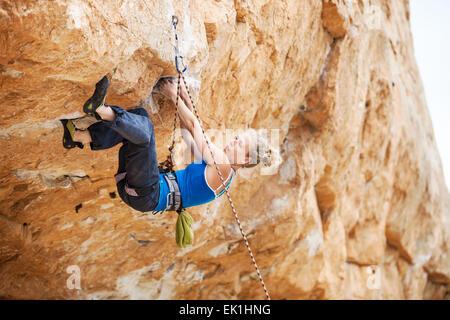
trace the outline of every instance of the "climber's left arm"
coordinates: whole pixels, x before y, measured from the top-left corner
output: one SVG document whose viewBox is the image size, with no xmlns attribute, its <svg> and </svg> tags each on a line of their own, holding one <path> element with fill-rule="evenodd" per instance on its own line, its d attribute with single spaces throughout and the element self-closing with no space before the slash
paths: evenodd
<svg viewBox="0 0 450 320">
<path fill-rule="evenodd" d="M 188 147 L 190 151 L 194 156 L 195 161 L 200 160 L 201 158 L 201 153 L 197 147 L 197 146 L 192 136 L 191 131 L 193 130 L 189 130 L 188 127 L 182 118 L 180 118 L 180 126 L 181 132 L 183 139 Z"/>
<path fill-rule="evenodd" d="M 178 104 L 177 112 L 180 118 L 184 123 L 185 127 L 191 131 L 193 127 L 194 123 L 195 117 L 190 109 L 186 105 L 182 99 L 178 99 Z M 171 99 L 175 105 L 177 102 L 177 88 L 174 81 L 171 79 L 163 79 L 159 90 L 161 94 Z"/>
</svg>

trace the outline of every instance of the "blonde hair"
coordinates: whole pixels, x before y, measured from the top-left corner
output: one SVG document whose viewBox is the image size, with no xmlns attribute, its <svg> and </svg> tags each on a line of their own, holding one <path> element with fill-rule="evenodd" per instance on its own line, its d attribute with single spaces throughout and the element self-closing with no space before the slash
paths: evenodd
<svg viewBox="0 0 450 320">
<path fill-rule="evenodd" d="M 256 166 L 261 163 L 265 167 L 269 167 L 278 162 L 280 157 L 279 151 L 275 148 L 269 144 L 266 138 L 263 134 L 261 130 L 256 131 L 256 130 L 251 128 L 246 131 L 251 134 L 254 142 L 249 148 L 248 156 L 251 158 L 250 162 L 243 165 L 242 168 L 251 168 Z"/>
</svg>

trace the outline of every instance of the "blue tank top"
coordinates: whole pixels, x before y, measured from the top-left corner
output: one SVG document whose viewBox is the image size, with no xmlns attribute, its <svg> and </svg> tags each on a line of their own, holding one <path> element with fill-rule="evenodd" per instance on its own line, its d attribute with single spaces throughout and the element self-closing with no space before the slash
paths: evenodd
<svg viewBox="0 0 450 320">
<path fill-rule="evenodd" d="M 195 162 L 190 163 L 185 169 L 175 171 L 176 178 L 180 189 L 183 209 L 184 208 L 201 205 L 211 201 L 221 196 L 225 192 L 224 188 L 217 196 L 207 183 L 205 173 L 207 165 L 206 161 L 202 159 L 201 163 Z M 161 173 L 159 178 L 160 192 L 158 205 L 152 211 L 160 211 L 166 209 L 167 203 L 167 196 L 169 193 L 169 189 L 167 183 L 164 178 L 163 173 Z M 231 176 L 225 187 L 227 190 L 235 173 L 233 169 Z"/>
</svg>

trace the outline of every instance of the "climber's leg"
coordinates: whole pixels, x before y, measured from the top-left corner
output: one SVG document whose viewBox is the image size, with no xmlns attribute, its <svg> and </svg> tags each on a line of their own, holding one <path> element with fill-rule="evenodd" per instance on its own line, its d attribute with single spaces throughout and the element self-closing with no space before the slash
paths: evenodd
<svg viewBox="0 0 450 320">
<path fill-rule="evenodd" d="M 75 148 L 76 147 L 83 148 L 83 144 L 79 142 L 76 141 L 75 136 L 77 130 L 74 125 L 71 119 L 60 119 L 61 122 L 64 130 L 63 137 L 62 141 L 64 148 L 69 149 Z"/>
<path fill-rule="evenodd" d="M 119 150 L 118 159 L 119 157 L 119 162 L 118 167 L 117 174 L 121 173 L 126 172 L 126 167 L 128 151 L 129 148 L 127 140 L 123 140 L 124 143 Z M 144 116 L 148 115 L 144 108 L 136 108 L 138 109 L 133 109 L 128 111 L 128 112 Z M 108 129 L 117 134 L 117 132 L 107 127 Z M 159 173 L 159 168 L 158 171 Z"/>
<path fill-rule="evenodd" d="M 127 181 L 129 186 L 133 188 L 141 188 L 148 187 L 159 182 L 159 173 L 153 125 L 146 110 L 142 108 L 138 108 L 130 111 L 128 111 L 116 106 L 109 106 L 115 114 L 115 121 L 102 121 L 102 124 L 118 133 L 124 140 L 125 171 L 127 172 Z"/>
<path fill-rule="evenodd" d="M 159 182 L 159 170 L 158 166 L 153 125 L 148 116 L 148 114 L 143 108 L 139 108 L 127 111 L 115 106 L 110 106 L 116 113 L 116 118 L 113 122 L 101 121 L 106 125 L 110 126 L 113 131 L 119 132 L 128 138 L 123 140 L 123 145 L 119 151 L 119 164 L 118 173 L 126 172 L 126 178 L 117 184 L 119 194 L 123 201 L 135 209 L 143 212 L 152 210 L 158 205 L 160 189 Z M 125 183 L 128 187 L 142 191 L 142 196 L 133 196 L 124 191 Z"/>
<path fill-rule="evenodd" d="M 74 134 L 73 136 L 73 140 L 76 142 L 79 142 L 83 144 L 89 144 L 92 142 L 92 138 L 88 130 L 81 130 L 77 129 Z"/>
<path fill-rule="evenodd" d="M 102 150 L 110 148 L 124 141 L 123 137 L 115 130 L 106 124 L 106 121 L 101 121 L 93 124 L 87 128 L 87 130 L 91 139 L 90 144 L 91 150 Z M 144 115 L 145 109 L 138 108 L 127 111 L 127 112 L 138 115 Z M 115 116 L 115 112 L 110 107 L 104 107 L 111 111 Z"/>
<path fill-rule="evenodd" d="M 117 106 L 103 106 L 99 113 L 102 117 L 102 123 L 108 127 L 115 131 L 123 137 L 123 139 L 127 140 L 133 144 L 136 145 L 148 146 L 154 136 L 153 129 L 153 125 L 150 120 L 146 111 L 142 108 L 134 109 L 140 111 L 129 112 Z"/>
<path fill-rule="evenodd" d="M 88 127 L 86 131 L 89 132 L 92 141 L 90 143 L 91 150 L 102 150 L 106 149 L 111 148 L 120 143 L 124 141 L 121 135 L 109 127 L 105 125 L 106 124 L 102 121 L 95 123 Z"/>
<path fill-rule="evenodd" d="M 113 109 L 108 105 L 105 104 L 97 108 L 97 113 L 100 117 L 102 120 L 109 121 L 114 121 L 116 117 L 116 115 Z"/>
</svg>

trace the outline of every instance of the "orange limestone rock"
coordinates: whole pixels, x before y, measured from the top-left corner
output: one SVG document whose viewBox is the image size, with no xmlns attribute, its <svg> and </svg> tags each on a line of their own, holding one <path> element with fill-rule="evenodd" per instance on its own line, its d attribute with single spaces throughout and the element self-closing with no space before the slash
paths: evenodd
<svg viewBox="0 0 450 320">
<path fill-rule="evenodd" d="M 5 0 L 0 5 L 0 233 L 0 299 L 261 299 L 265 297 L 244 245 L 226 196 L 189 210 L 194 220 L 195 244 L 179 251 L 174 239 L 176 212 L 154 215 L 135 211 L 120 201 L 113 176 L 118 168 L 117 147 L 104 151 L 91 151 L 89 147 L 66 150 L 61 145 L 62 129 L 59 119 L 76 118 L 77 127 L 89 126 L 93 119 L 83 117 L 82 107 L 98 80 L 108 73 L 111 80 L 106 102 L 129 109 L 140 105 L 147 109 L 154 125 L 159 162 L 166 159 L 173 126 L 174 106 L 151 90 L 161 76 L 175 75 L 172 14 L 179 17 L 180 50 L 188 66 L 187 78 L 196 90 L 196 106 L 211 139 L 221 146 L 220 134 L 228 130 L 267 129 L 269 140 L 279 150 L 283 161 L 268 175 L 260 168 L 240 169 L 229 189 L 272 299 L 449 299 L 450 257 L 450 200 L 413 51 L 408 1 L 304 0 L 260 1 L 160 1 L 78 0 L 28 1 Z M 176 171 L 188 165 L 178 160 L 186 147 L 177 135 Z"/>
</svg>

